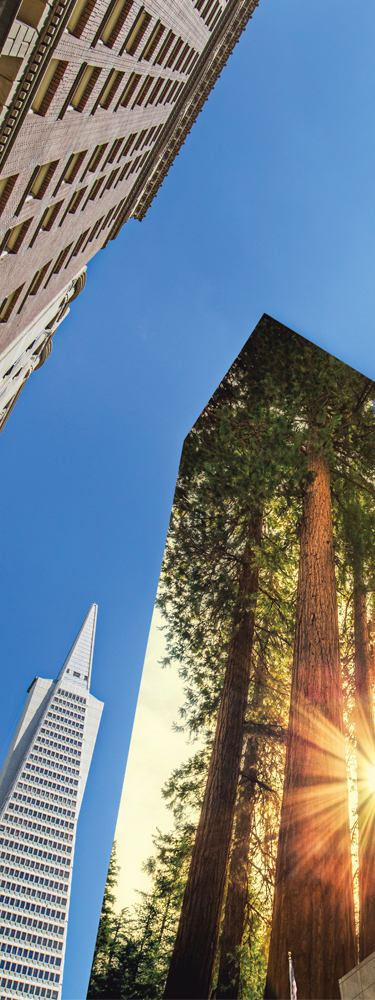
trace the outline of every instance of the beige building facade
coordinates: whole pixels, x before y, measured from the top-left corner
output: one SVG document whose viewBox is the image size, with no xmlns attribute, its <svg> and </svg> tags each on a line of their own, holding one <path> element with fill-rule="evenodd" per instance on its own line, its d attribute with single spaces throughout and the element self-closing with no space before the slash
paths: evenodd
<svg viewBox="0 0 375 1000">
<path fill-rule="evenodd" d="M 35 367 L 40 364 L 43 351 L 67 310 L 68 302 L 83 286 L 86 266 L 91 257 L 117 234 L 129 217 L 143 218 L 235 44 L 257 5 L 257 0 L 145 0 L 51 0 L 9 0 L 0 10 L 0 38 L 3 42 L 0 65 L 0 393 L 4 390 L 0 429 L 4 424 L 21 388 L 15 381 L 13 395 L 9 400 L 9 379 L 20 378 L 11 363 L 28 353 Z M 40 323 L 48 316 L 43 340 Z M 33 367 L 26 365 L 24 382 Z"/>
</svg>

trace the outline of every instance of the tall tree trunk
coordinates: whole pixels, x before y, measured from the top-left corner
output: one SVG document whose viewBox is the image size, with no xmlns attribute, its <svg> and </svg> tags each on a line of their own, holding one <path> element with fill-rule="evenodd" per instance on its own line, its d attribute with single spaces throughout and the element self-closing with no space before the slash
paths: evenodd
<svg viewBox="0 0 375 1000">
<path fill-rule="evenodd" d="M 234 840 L 229 868 L 229 876 L 224 918 L 221 937 L 218 983 L 215 993 L 217 1000 L 234 1000 L 238 997 L 241 967 L 241 949 L 248 898 L 248 859 L 255 801 L 255 793 L 259 747 L 258 737 L 254 736 L 247 740 L 247 746 L 243 761 L 243 774 L 240 784 L 238 799 L 236 807 Z M 258 708 L 261 698 L 261 668 L 259 663 L 255 676 L 255 688 L 251 706 L 254 711 Z"/>
<path fill-rule="evenodd" d="M 373 784 L 371 787 L 369 770 L 374 768 L 374 727 L 372 685 L 372 668 L 368 638 L 366 595 L 362 573 L 357 571 L 354 580 L 354 621 L 355 643 L 355 684 L 357 763 L 359 859 L 359 960 L 361 961 L 375 950 L 375 818 Z"/>
<path fill-rule="evenodd" d="M 164 993 L 165 1000 L 202 1000 L 210 995 L 220 924 L 243 744 L 243 730 L 247 701 L 254 630 L 255 608 L 259 572 L 254 557 L 253 547 L 260 545 L 262 518 L 257 516 L 249 527 L 249 534 L 243 557 L 237 606 L 234 618 L 232 636 L 229 645 L 225 677 L 202 809 L 196 835 L 176 940 Z"/>
<path fill-rule="evenodd" d="M 311 453 L 309 465 L 314 478 L 305 491 L 302 515 L 295 640 L 284 788 L 278 849 L 270 949 L 265 997 L 286 1000 L 289 996 L 288 951 L 292 952 L 298 995 L 305 1000 L 333 1000 L 340 997 L 338 980 L 356 964 L 356 948 L 347 777 L 343 731 L 343 706 L 331 512 L 329 467 L 323 456 Z"/>
</svg>

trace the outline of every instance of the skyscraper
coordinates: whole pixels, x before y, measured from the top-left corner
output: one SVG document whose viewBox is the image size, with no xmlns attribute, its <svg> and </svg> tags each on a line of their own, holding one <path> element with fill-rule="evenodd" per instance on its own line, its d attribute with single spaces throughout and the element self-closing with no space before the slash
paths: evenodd
<svg viewBox="0 0 375 1000">
<path fill-rule="evenodd" d="M 9 0 L 0 6 L 0 290 L 0 431 L 28 376 L 47 357 L 54 332 L 84 284 L 86 266 L 91 257 L 117 234 L 129 217 L 143 218 L 259 0 L 147 0 L 146 5 L 137 0 Z"/>
<path fill-rule="evenodd" d="M 5 1000 L 19 996 L 39 997 L 48 1000 L 60 1000 L 76 830 L 78 817 L 102 712 L 103 704 L 90 694 L 90 686 L 97 608 L 93 603 L 56 680 L 35 677 L 28 690 L 28 697 L 0 777 L 0 999 Z"/>
</svg>

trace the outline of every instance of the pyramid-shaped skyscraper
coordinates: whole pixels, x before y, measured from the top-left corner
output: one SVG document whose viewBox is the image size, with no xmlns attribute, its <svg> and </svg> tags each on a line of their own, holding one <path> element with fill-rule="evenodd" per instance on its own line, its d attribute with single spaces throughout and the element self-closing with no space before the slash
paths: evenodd
<svg viewBox="0 0 375 1000">
<path fill-rule="evenodd" d="M 0 996 L 31 997 L 60 1000 L 64 961 L 71 881 L 77 821 L 104 704 L 89 693 L 97 611 L 97 606 L 93 603 L 56 680 L 35 677 L 28 690 L 28 697 L 0 776 Z"/>
</svg>

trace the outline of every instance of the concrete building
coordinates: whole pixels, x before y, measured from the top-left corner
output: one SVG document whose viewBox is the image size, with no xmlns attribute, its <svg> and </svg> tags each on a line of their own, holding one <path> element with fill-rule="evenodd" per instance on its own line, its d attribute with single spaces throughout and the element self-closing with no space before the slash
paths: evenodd
<svg viewBox="0 0 375 1000">
<path fill-rule="evenodd" d="M 46 358 L 54 331 L 67 311 L 69 303 L 83 286 L 87 261 L 115 235 L 131 215 L 141 221 L 259 0 L 145 0 L 31 0 L 0 0 L 0 297 L 0 431 L 29 373 Z"/>
<path fill-rule="evenodd" d="M 0 777 L 0 999 L 5 1000 L 23 996 L 60 1000 L 64 961 L 76 828 L 81 804 L 101 716 L 103 704 L 90 694 L 90 687 L 97 607 L 94 603 L 91 607 L 56 681 L 35 677 L 28 690 L 28 697 Z"/>
<path fill-rule="evenodd" d="M 372 953 L 343 977 L 339 981 L 340 992 L 341 1000 L 374 1000 L 375 994 L 375 953 Z"/>
</svg>

